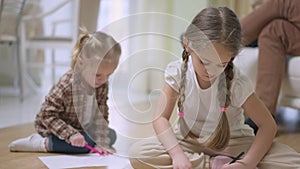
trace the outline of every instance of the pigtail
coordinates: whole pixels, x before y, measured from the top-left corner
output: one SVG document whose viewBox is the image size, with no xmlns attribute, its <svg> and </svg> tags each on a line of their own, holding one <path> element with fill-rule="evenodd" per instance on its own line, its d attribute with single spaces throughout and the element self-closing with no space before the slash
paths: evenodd
<svg viewBox="0 0 300 169">
<path fill-rule="evenodd" d="M 74 71 L 74 69 L 79 57 L 89 63 L 93 63 L 98 64 L 103 60 L 105 60 L 109 62 L 113 62 L 117 63 L 121 54 L 121 48 L 120 44 L 115 41 L 113 37 L 103 32 L 97 31 L 99 32 L 90 33 L 84 28 L 81 29 L 82 32 L 79 37 L 74 48 L 72 56 L 72 61 L 71 66 Z"/>
<path fill-rule="evenodd" d="M 188 65 L 189 53 L 184 49 L 183 53 L 182 54 L 183 63 L 181 66 L 181 76 L 179 92 L 179 98 L 177 103 L 178 107 L 178 111 L 179 121 L 178 121 L 180 132 L 181 132 L 183 136 L 185 136 L 189 133 L 189 129 L 183 117 L 184 117 L 184 111 L 183 104 L 185 100 L 185 90 L 186 74 Z"/>
<path fill-rule="evenodd" d="M 220 108 L 221 114 L 221 118 L 217 127 L 213 134 L 204 144 L 206 146 L 216 151 L 222 151 L 228 145 L 230 137 L 230 129 L 228 119 L 226 113 L 228 107 L 231 103 L 231 98 L 230 100 L 231 95 L 231 91 L 230 90 L 233 77 L 233 57 L 225 69 L 224 74 L 220 75 L 220 80 L 218 86 L 218 96 L 220 104 L 221 110 Z"/>
<path fill-rule="evenodd" d="M 85 43 L 89 38 L 89 33 L 86 28 L 81 28 L 82 33 L 80 34 L 78 39 L 73 50 L 72 57 L 71 67 L 74 71 L 75 67 L 75 66 L 77 62 L 77 60 Z"/>
</svg>

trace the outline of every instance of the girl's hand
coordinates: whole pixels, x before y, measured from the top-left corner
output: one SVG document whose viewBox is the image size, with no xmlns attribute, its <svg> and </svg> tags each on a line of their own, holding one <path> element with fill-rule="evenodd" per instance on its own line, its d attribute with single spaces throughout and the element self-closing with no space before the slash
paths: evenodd
<svg viewBox="0 0 300 169">
<path fill-rule="evenodd" d="M 241 160 L 237 160 L 235 163 L 229 164 L 229 163 L 224 165 L 221 169 L 257 169 L 257 167 L 249 166 Z"/>
<path fill-rule="evenodd" d="M 86 141 L 84 137 L 84 136 L 79 133 L 77 133 L 73 135 L 70 137 L 70 142 L 72 146 L 83 147 L 85 146 Z"/>
<path fill-rule="evenodd" d="M 115 150 L 109 148 L 105 148 L 101 146 L 96 146 L 95 149 L 100 150 L 98 151 L 103 152 L 103 155 L 109 155 L 115 153 Z"/>
<path fill-rule="evenodd" d="M 173 169 L 192 169 L 192 165 L 188 158 L 187 157 L 184 153 L 179 153 L 177 154 L 172 157 Z"/>
</svg>

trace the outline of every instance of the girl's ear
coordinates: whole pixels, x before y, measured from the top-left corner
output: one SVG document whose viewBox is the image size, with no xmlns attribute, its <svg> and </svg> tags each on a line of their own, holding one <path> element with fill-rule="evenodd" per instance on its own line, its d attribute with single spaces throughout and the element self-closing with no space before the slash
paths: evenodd
<svg viewBox="0 0 300 169">
<path fill-rule="evenodd" d="M 76 63 L 78 68 L 83 68 L 83 66 L 84 62 L 83 62 L 82 58 L 78 57 L 77 60 L 77 62 Z"/>
</svg>

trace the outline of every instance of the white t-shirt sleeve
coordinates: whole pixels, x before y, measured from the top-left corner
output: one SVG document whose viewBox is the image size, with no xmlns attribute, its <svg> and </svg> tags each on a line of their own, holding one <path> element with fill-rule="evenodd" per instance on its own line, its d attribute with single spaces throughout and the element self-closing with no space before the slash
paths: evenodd
<svg viewBox="0 0 300 169">
<path fill-rule="evenodd" d="M 235 77 L 233 81 L 231 90 L 232 94 L 231 102 L 232 106 L 239 107 L 241 107 L 247 99 L 253 92 L 254 94 L 254 88 L 249 78 L 244 74 L 237 69 L 235 67 L 235 73 L 234 75 Z"/>
<path fill-rule="evenodd" d="M 177 92 L 179 92 L 179 87 L 181 76 L 181 64 L 182 64 L 181 60 L 176 60 L 178 61 L 174 61 L 168 64 L 166 69 L 165 70 L 165 80 L 167 84 L 171 87 Z"/>
</svg>

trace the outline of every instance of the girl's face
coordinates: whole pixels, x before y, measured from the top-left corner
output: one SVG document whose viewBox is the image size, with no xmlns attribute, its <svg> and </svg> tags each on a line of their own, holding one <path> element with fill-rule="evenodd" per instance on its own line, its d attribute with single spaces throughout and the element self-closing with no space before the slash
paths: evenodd
<svg viewBox="0 0 300 169">
<path fill-rule="evenodd" d="M 211 47 L 207 47 L 207 48 L 201 50 L 201 52 L 197 53 L 192 50 L 188 47 L 188 52 L 190 53 L 192 60 L 193 66 L 198 78 L 199 78 L 204 81 L 208 82 L 209 81 L 213 81 L 222 73 L 233 56 L 232 52 L 226 48 L 225 47 L 225 46 L 219 43 L 212 43 Z"/>
<path fill-rule="evenodd" d="M 101 61 L 99 65 L 97 64 L 92 65 L 94 66 L 88 66 L 84 69 L 82 71 L 82 75 L 84 79 L 91 87 L 96 88 L 100 87 L 102 85 L 107 82 L 109 77 L 115 70 L 117 68 L 118 62 L 109 62 L 104 60 L 102 61 Z"/>
</svg>

